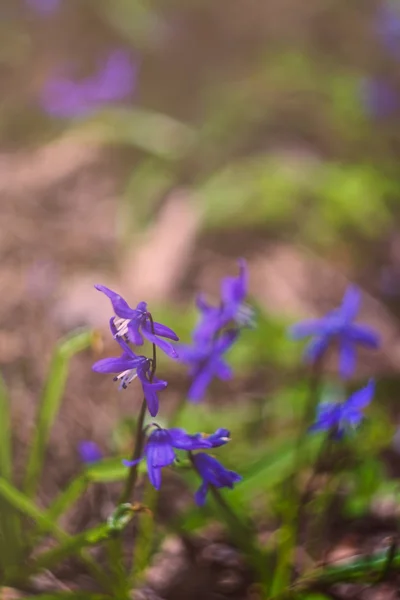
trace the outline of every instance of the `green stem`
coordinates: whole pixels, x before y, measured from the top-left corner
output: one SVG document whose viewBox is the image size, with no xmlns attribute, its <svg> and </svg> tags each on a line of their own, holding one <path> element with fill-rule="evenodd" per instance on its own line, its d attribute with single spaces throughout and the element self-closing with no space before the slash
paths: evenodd
<svg viewBox="0 0 400 600">
<path fill-rule="evenodd" d="M 142 455 L 144 437 L 144 428 L 143 428 L 147 407 L 146 399 L 144 397 L 141 407 L 137 423 L 134 450 L 131 459 L 133 461 L 137 461 Z M 118 504 L 122 504 L 130 501 L 133 490 L 136 484 L 138 472 L 138 463 L 137 463 L 130 467 L 128 476 L 123 490 L 119 499 Z"/>
</svg>

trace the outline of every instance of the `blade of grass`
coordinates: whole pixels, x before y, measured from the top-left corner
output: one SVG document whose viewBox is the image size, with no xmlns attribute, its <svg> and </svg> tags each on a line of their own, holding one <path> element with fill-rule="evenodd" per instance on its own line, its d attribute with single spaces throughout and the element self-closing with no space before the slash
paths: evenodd
<svg viewBox="0 0 400 600">
<path fill-rule="evenodd" d="M 93 332 L 85 330 L 74 334 L 62 340 L 57 346 L 54 353 L 47 378 L 39 405 L 37 421 L 25 478 L 24 489 L 25 493 L 31 497 L 35 494 L 43 464 L 45 451 L 51 429 L 60 407 L 61 400 L 65 387 L 70 359 L 77 353 L 90 347 L 93 339 Z"/>
<path fill-rule="evenodd" d="M 149 511 L 147 512 L 144 511 L 139 515 L 137 527 L 137 534 L 135 539 L 131 575 L 131 587 L 134 588 L 140 579 L 149 564 L 153 548 L 155 521 L 153 514 L 157 504 L 158 494 L 154 487 L 146 479 L 143 503 Z"/>
<path fill-rule="evenodd" d="M 0 537 L 0 565 L 5 572 L 12 566 L 18 564 L 22 550 L 21 525 L 19 516 L 13 508 L 7 503 L 0 499 L 0 529 L 2 533 Z M 10 404 L 6 386 L 2 377 L 0 375 L 0 476 L 11 483 L 12 479 L 11 433 L 11 429 Z"/>
</svg>

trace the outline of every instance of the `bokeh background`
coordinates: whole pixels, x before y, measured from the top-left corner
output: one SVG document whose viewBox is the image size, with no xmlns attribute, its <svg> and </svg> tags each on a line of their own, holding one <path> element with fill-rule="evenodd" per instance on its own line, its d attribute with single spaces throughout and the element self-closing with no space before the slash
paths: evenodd
<svg viewBox="0 0 400 600">
<path fill-rule="evenodd" d="M 399 155 L 400 147 L 400 2 L 328 0 L 168 0 L 0 0 L 0 362 L 12 400 L 17 470 L 28 454 L 37 403 L 54 344 L 65 333 L 86 325 L 100 331 L 93 350 L 74 359 L 64 403 L 52 435 L 41 492 L 45 504 L 80 467 L 77 445 L 83 438 L 97 441 L 106 455 L 125 451 L 129 446 L 129 431 L 141 398 L 137 388 L 119 394 L 111 378 L 90 372 L 93 361 L 117 351 L 107 332 L 110 305 L 92 286 L 99 282 L 117 290 L 133 304 L 146 299 L 157 319 L 170 325 L 186 342 L 196 318 L 192 300 L 200 289 L 216 300 L 221 276 L 236 273 L 238 256 L 249 260 L 251 293 L 257 308 L 258 328 L 245 332 L 230 357 L 237 374 L 232 384 L 214 384 L 204 405 L 181 414 L 182 423 L 198 430 L 228 425 L 238 435 L 225 454 L 227 461 L 251 475 L 237 491 L 238 502 L 252 501 L 254 510 L 265 510 L 265 502 L 257 502 L 261 484 L 272 486 L 284 474 L 285 450 L 305 395 L 300 365 L 301 348 L 286 338 L 285 327 L 294 320 L 322 313 L 337 303 L 349 279 L 364 289 L 363 319 L 379 329 L 384 341 L 382 353 L 361 359 L 357 378 L 374 375 L 381 381 L 382 398 L 375 410 L 379 415 L 359 452 L 372 455 L 359 476 L 352 474 L 356 492 L 346 509 L 351 518 L 361 515 L 376 494 L 391 491 L 391 467 L 383 468 L 376 460 L 377 452 L 395 434 L 398 415 L 400 344 L 398 318 L 400 311 Z M 170 384 L 163 399 L 166 416 L 187 390 L 187 378 L 180 366 L 163 361 L 160 368 Z M 109 493 L 97 492 L 102 498 L 69 524 L 76 530 L 110 510 Z"/>
</svg>

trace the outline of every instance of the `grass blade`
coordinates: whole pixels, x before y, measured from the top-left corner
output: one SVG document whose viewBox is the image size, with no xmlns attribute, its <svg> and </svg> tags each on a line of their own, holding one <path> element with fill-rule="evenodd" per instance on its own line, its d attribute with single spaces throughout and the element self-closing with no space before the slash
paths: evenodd
<svg viewBox="0 0 400 600">
<path fill-rule="evenodd" d="M 69 336 L 61 341 L 56 348 L 51 363 L 48 376 L 44 388 L 38 411 L 37 423 L 26 473 L 24 488 L 26 494 L 31 497 L 35 494 L 44 459 L 45 450 L 53 423 L 58 413 L 67 378 L 70 359 L 77 353 L 91 346 L 92 342 L 92 331 L 82 331 Z"/>
</svg>

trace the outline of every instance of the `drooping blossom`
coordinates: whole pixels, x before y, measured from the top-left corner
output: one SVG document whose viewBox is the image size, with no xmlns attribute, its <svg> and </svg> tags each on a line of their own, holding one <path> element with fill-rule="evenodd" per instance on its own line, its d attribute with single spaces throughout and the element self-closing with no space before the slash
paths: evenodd
<svg viewBox="0 0 400 600">
<path fill-rule="evenodd" d="M 234 487 L 234 484 L 242 480 L 242 477 L 237 473 L 231 470 L 226 469 L 218 460 L 211 456 L 202 452 L 192 455 L 193 462 L 198 473 L 202 479 L 202 483 L 195 495 L 195 500 L 198 506 L 202 506 L 205 504 L 206 496 L 210 486 L 211 485 L 217 488 L 222 488 L 227 487 L 231 489 Z"/>
<path fill-rule="evenodd" d="M 78 451 L 82 462 L 89 464 L 95 463 L 103 458 L 103 455 L 98 445 L 94 441 L 86 440 L 79 443 L 78 447 Z"/>
<path fill-rule="evenodd" d="M 131 94 L 135 86 L 137 75 L 137 66 L 125 50 L 115 50 L 108 57 L 104 63 L 94 75 L 78 80 L 64 74 L 54 75 L 48 79 L 42 91 L 41 98 L 41 105 L 49 115 L 59 118 L 65 118 L 84 117 L 98 110 L 111 103 L 123 100 Z"/>
<path fill-rule="evenodd" d="M 180 340 L 175 332 L 168 327 L 160 323 L 151 320 L 150 315 L 148 311 L 146 302 L 140 302 L 135 309 L 131 308 L 125 300 L 120 295 L 103 285 L 95 285 L 95 288 L 105 294 L 111 301 L 115 315 L 110 322 L 111 329 L 115 338 L 126 339 L 133 344 L 140 346 L 144 343 L 143 336 L 150 342 L 155 344 L 171 358 L 177 358 L 178 354 L 172 345 L 162 338 L 167 338 L 176 341 Z"/>
<path fill-rule="evenodd" d="M 143 456 L 134 461 L 123 460 L 123 464 L 129 467 L 133 466 L 146 457 L 149 478 L 152 485 L 158 490 L 161 485 L 161 474 L 162 468 L 171 465 L 176 459 L 175 449 L 190 451 L 201 449 L 209 449 L 213 447 L 211 442 L 205 437 L 198 434 L 192 435 L 187 434 L 183 429 L 176 428 L 164 429 L 156 427 L 149 435 L 145 446 Z"/>
<path fill-rule="evenodd" d="M 371 379 L 365 387 L 355 392 L 344 402 L 323 402 L 318 406 L 316 420 L 314 424 L 310 427 L 309 431 L 331 431 L 336 438 L 341 438 L 343 434 L 358 427 L 364 418 L 363 411 L 370 403 L 373 397 L 375 390 L 375 383 Z"/>
<path fill-rule="evenodd" d="M 188 394 L 188 399 L 194 402 L 198 402 L 202 400 L 212 380 L 216 377 L 223 381 L 230 380 L 233 375 L 232 369 L 224 360 L 223 355 L 232 347 L 238 336 L 238 330 L 227 330 L 219 337 L 214 341 L 208 341 L 198 342 L 191 345 L 179 345 L 179 357 L 180 361 L 189 366 L 189 375 L 192 381 Z"/>
<path fill-rule="evenodd" d="M 357 345 L 375 349 L 379 347 L 380 340 L 378 334 L 369 326 L 353 323 L 359 310 L 361 298 L 361 294 L 358 288 L 351 285 L 347 289 L 340 307 L 327 313 L 323 318 L 305 321 L 291 327 L 289 331 L 292 339 L 301 339 L 305 337 L 314 337 L 307 347 L 305 353 L 305 359 L 312 363 L 321 358 L 332 343 L 337 343 L 339 351 L 339 373 L 344 378 L 349 378 L 353 373 L 355 368 L 356 350 Z"/>
<path fill-rule="evenodd" d="M 140 380 L 148 409 L 153 418 L 157 415 L 159 408 L 158 392 L 162 390 L 167 386 L 167 382 L 159 379 L 154 375 L 152 375 L 152 360 L 144 356 L 136 355 L 132 349 L 122 339 L 118 339 L 119 343 L 124 353 L 119 357 L 114 357 L 102 359 L 96 362 L 92 367 L 94 371 L 102 373 L 118 373 L 113 379 L 120 382 L 120 389 L 126 389 L 129 384 L 136 378 Z"/>
</svg>

